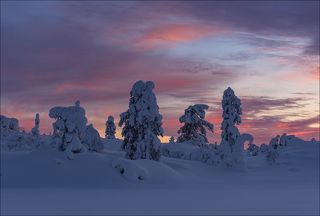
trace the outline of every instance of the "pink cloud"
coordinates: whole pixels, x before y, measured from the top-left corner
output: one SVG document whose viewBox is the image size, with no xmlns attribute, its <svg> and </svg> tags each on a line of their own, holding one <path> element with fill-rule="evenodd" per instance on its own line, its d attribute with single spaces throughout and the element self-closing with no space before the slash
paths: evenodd
<svg viewBox="0 0 320 216">
<path fill-rule="evenodd" d="M 206 37 L 213 37 L 226 31 L 220 27 L 215 27 L 207 25 L 195 24 L 167 24 L 159 26 L 149 28 L 143 32 L 141 36 L 136 40 L 136 44 L 140 49 L 145 50 L 149 50 L 154 48 L 169 47 L 176 45 L 178 43 L 184 42 L 188 42 Z"/>
</svg>

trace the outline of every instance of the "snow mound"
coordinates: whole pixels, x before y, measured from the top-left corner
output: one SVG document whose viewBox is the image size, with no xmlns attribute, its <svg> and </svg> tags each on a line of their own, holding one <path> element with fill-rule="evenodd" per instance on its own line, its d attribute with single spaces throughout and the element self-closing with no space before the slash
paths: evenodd
<svg viewBox="0 0 320 216">
<path fill-rule="evenodd" d="M 114 168 L 125 178 L 130 181 L 138 182 L 146 179 L 147 177 L 148 179 L 149 174 L 147 170 L 135 163 L 135 161 L 125 159 L 121 158 L 119 158 L 112 161 L 112 167 Z"/>
<path fill-rule="evenodd" d="M 296 140 L 291 141 L 289 145 L 283 148 L 278 150 L 279 156 L 278 161 L 277 161 L 279 165 L 287 166 L 288 168 L 293 170 L 300 169 L 306 169 L 310 168 L 314 169 L 319 170 L 319 148 L 320 144 L 319 142 L 309 141 L 305 141 L 298 139 L 294 139 Z"/>
<path fill-rule="evenodd" d="M 150 161 L 145 159 L 131 160 L 126 159 L 122 158 L 116 158 L 111 162 L 112 167 L 117 170 L 118 173 L 122 176 L 128 181 L 137 183 L 138 182 L 143 182 L 151 184 L 161 184 L 165 183 L 170 184 L 177 182 L 181 182 L 181 177 L 179 173 L 171 167 L 167 165 L 166 161 L 162 162 Z"/>
<path fill-rule="evenodd" d="M 162 154 L 163 156 L 187 160 L 199 161 L 211 165 L 220 163 L 220 159 L 219 152 L 214 147 L 214 145 L 210 145 L 200 146 L 194 145 L 192 141 L 188 141 L 186 142 L 179 143 L 173 144 L 163 144 L 161 148 Z"/>
<path fill-rule="evenodd" d="M 123 140 L 119 139 L 107 139 L 109 138 L 103 139 L 102 137 L 101 141 L 102 139 L 102 144 L 104 145 L 104 149 L 110 152 L 111 151 L 122 151 L 121 146 L 123 142 Z"/>
</svg>

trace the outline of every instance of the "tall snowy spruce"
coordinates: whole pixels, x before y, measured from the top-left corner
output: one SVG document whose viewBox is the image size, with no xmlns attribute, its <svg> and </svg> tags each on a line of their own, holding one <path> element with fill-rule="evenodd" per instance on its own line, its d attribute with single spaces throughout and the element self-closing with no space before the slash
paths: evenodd
<svg viewBox="0 0 320 216">
<path fill-rule="evenodd" d="M 221 158 L 227 166 L 232 167 L 241 167 L 244 165 L 243 154 L 243 142 L 241 138 L 241 135 L 238 129 L 235 125 L 241 124 L 241 119 L 240 115 L 242 114 L 241 103 L 240 99 L 235 95 L 233 90 L 229 87 L 224 91 L 222 103 L 223 112 L 222 117 L 223 117 L 223 121 L 221 125 L 221 142 L 220 146 L 221 154 Z"/>
<path fill-rule="evenodd" d="M 126 152 L 126 157 L 129 159 L 140 159 L 160 160 L 161 153 L 160 152 L 160 146 L 161 144 L 158 135 L 163 136 L 162 121 L 162 115 L 160 115 L 155 95 L 153 92 L 154 87 L 154 83 L 151 81 L 144 82 L 140 80 L 134 84 L 130 93 L 129 108 L 128 110 L 120 115 L 120 119 L 119 126 L 121 127 L 124 125 L 122 132 L 124 139 L 122 147 Z"/>
<path fill-rule="evenodd" d="M 38 135 L 39 137 L 40 131 L 39 133 L 40 120 L 39 113 L 37 113 L 35 117 L 35 125 L 32 129 L 31 131 L 32 135 L 37 137 Z"/>
<path fill-rule="evenodd" d="M 191 141 L 193 144 L 201 146 L 207 143 L 208 141 L 206 135 L 206 129 L 212 132 L 213 132 L 213 124 L 209 123 L 208 121 L 204 120 L 205 116 L 205 110 L 209 109 L 208 105 L 202 104 L 196 104 L 191 106 L 190 106 L 185 110 L 184 115 L 182 115 L 179 119 L 180 123 L 181 123 L 185 124 L 177 131 L 181 135 L 177 138 L 177 142 L 180 142 Z"/>
<path fill-rule="evenodd" d="M 107 121 L 106 122 L 105 138 L 110 139 L 115 139 L 116 127 L 114 123 L 114 118 L 113 116 L 109 116 Z"/>
</svg>

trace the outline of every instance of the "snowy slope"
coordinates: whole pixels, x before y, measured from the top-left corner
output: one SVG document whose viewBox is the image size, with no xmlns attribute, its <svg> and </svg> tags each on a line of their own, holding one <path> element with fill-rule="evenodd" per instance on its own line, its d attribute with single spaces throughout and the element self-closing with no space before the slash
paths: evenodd
<svg viewBox="0 0 320 216">
<path fill-rule="evenodd" d="M 261 214 L 288 214 L 292 215 L 311 214 L 319 214 L 319 143 L 298 141 L 287 147 L 280 150 L 278 164 L 270 165 L 266 162 L 265 155 L 261 154 L 255 157 L 246 157 L 247 167 L 245 171 L 228 170 L 196 161 L 164 157 L 159 162 L 146 160 L 139 160 L 131 161 L 124 158 L 124 152 L 120 151 L 121 140 L 102 140 L 105 148 L 101 153 L 91 152 L 76 154 L 74 160 L 67 159 L 65 154 L 54 149 L 44 149 L 32 151 L 21 151 L 15 152 L 1 151 L 1 214 L 31 214 L 35 215 L 54 214 L 165 214 L 248 214 L 252 215 Z"/>
</svg>

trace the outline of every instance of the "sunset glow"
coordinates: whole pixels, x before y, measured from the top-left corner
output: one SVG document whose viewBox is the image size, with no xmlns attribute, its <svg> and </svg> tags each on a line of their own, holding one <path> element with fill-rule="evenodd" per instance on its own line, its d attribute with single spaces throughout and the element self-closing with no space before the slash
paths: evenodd
<svg viewBox="0 0 320 216">
<path fill-rule="evenodd" d="M 117 124 L 119 115 L 128 108 L 129 93 L 134 82 L 138 80 L 151 80 L 156 84 L 155 91 L 159 108 L 163 117 L 164 137 L 160 139 L 166 143 L 171 136 L 178 137 L 177 132 L 180 126 L 179 118 L 188 106 L 197 103 L 204 103 L 210 106 L 206 119 L 214 124 L 214 134 L 208 133 L 209 142 L 220 141 L 221 103 L 223 91 L 229 86 L 233 88 L 236 94 L 242 101 L 243 110 L 242 125 L 238 126 L 242 133 L 252 133 L 257 144 L 269 142 L 271 137 L 286 132 L 309 140 L 314 137 L 319 140 L 319 18 L 319 1 L 295 2 L 288 4 L 272 2 L 242 2 L 231 4 L 220 2 L 172 1 L 141 2 L 137 1 L 123 2 L 94 1 L 90 2 L 36 1 L 19 2 L 2 1 L 1 6 L 1 114 L 19 119 L 21 126 L 28 131 L 33 127 L 35 113 L 40 113 L 40 130 L 43 134 L 52 132 L 52 121 L 48 116 L 49 108 L 58 105 L 73 105 L 76 100 L 80 100 L 82 106 L 87 110 L 86 116 L 103 138 L 107 116 L 113 115 Z M 116 136 L 121 139 L 121 128 L 117 128 Z"/>
</svg>

